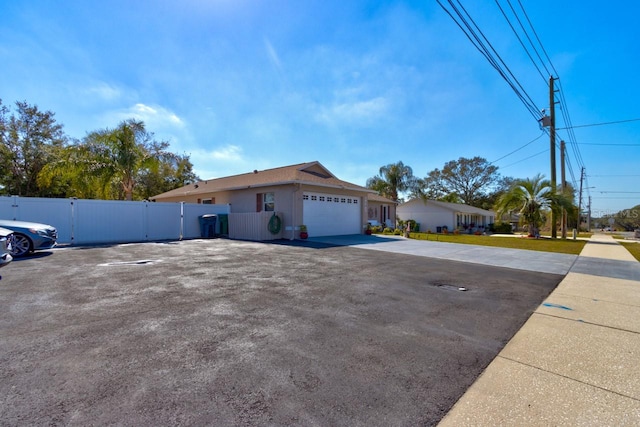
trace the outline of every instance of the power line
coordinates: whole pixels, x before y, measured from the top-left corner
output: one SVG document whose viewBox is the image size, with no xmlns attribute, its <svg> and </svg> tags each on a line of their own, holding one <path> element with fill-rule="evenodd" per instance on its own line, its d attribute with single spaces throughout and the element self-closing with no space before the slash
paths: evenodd
<svg viewBox="0 0 640 427">
<path fill-rule="evenodd" d="M 640 175 L 590 175 L 588 176 L 595 177 L 640 177 Z"/>
<path fill-rule="evenodd" d="M 602 194 L 640 194 L 640 191 L 598 191 Z"/>
<path fill-rule="evenodd" d="M 454 4 L 454 0 L 447 0 L 452 10 L 447 9 L 440 0 L 436 0 L 441 7 L 459 27 L 471 42 L 508 84 L 532 115 L 537 122 L 540 118 L 540 110 L 536 105 L 518 80 L 474 21 L 459 0 L 457 2 L 459 7 Z"/>
<path fill-rule="evenodd" d="M 505 166 L 500 167 L 503 169 L 514 165 L 530 159 L 532 158 L 548 152 L 550 151 L 547 149 L 520 160 Z"/>
<path fill-rule="evenodd" d="M 520 12 L 513 7 L 511 0 L 506 0 L 513 15 L 517 21 L 523 33 L 541 65 L 549 76 L 552 74 L 539 52 L 538 48 L 532 39 L 535 38 L 546 59 L 556 76 L 558 75 L 557 71 L 550 59 L 539 37 L 520 0 L 518 2 Z M 499 0 L 495 0 L 505 19 L 536 69 L 546 83 L 547 80 L 522 39 L 518 34 L 514 26 L 504 10 L 499 4 Z M 559 78 L 554 79 L 558 81 L 558 102 L 560 105 L 560 110 L 565 123 L 571 128 L 571 119 L 569 115 L 563 88 Z M 568 144 L 571 146 L 574 157 L 580 167 L 584 167 L 584 163 L 579 149 L 576 144 L 575 134 L 569 129 Z M 565 162 L 570 175 L 573 185 L 577 184 L 570 157 L 566 155 Z M 530 30 L 526 28 L 522 21 L 526 21 Z M 521 19 L 519 15 L 524 15 L 525 19 Z M 529 36 L 531 31 L 535 37 Z M 558 139 L 553 143 L 558 145 Z M 559 138 L 557 132 L 555 137 Z M 555 101 L 556 95 L 553 96 Z"/>
<path fill-rule="evenodd" d="M 529 58 L 534 66 L 537 70 L 544 81 L 545 77 L 533 58 L 522 40 L 503 9 L 497 0 L 494 1 L 502 13 L 503 16 L 507 22 Z M 523 30 L 525 35 L 534 49 L 537 55 L 537 51 L 535 48 L 522 24 L 509 0 L 506 0 L 518 22 Z M 547 71 L 547 75 L 550 75 L 549 71 L 547 70 L 545 65 L 545 70 Z M 538 58 L 540 59 L 539 53 Z M 544 66 L 544 63 L 541 64 Z"/>
<path fill-rule="evenodd" d="M 507 83 L 536 120 L 539 123 L 544 113 L 540 110 L 506 63 L 496 50 L 459 0 L 436 0 L 439 5 L 462 31 L 472 44 L 485 58 Z M 529 44 L 530 48 L 520 36 L 516 27 L 499 1 L 495 0 L 497 6 L 535 68 L 542 78 L 546 81 L 538 62 L 548 74 L 552 75 L 546 64 L 548 63 L 550 67 L 557 76 L 557 72 L 538 36 L 520 0 L 517 1 L 521 12 L 516 10 L 510 0 L 506 0 L 510 10 L 518 24 L 519 28 Z M 560 128 L 568 131 L 568 143 L 572 148 L 573 156 L 581 169 L 584 168 L 584 162 L 575 138 L 562 86 L 559 83 L 557 102 L 555 93 L 553 94 L 551 102 L 560 104 L 560 107 L 566 128 Z M 565 163 L 575 188 L 576 179 L 570 157 L 565 155 Z M 532 141 L 500 158 L 490 163 L 495 163 L 513 154 L 533 142 Z M 505 168 L 541 154 L 540 153 L 502 167 Z M 558 145 L 560 136 L 556 133 L 556 140 L 552 143 Z M 543 128 L 543 133 L 551 134 L 548 129 Z M 542 57 L 536 43 L 544 55 L 545 61 Z M 525 19 L 529 28 L 524 25 Z M 520 19 L 520 15 L 524 15 L 524 19 Z M 529 35 L 533 32 L 533 37 Z M 556 76 L 555 80 L 559 80 Z"/>
<path fill-rule="evenodd" d="M 578 143 L 578 145 L 583 145 L 602 146 L 640 146 L 640 144 L 632 144 L 634 143 L 629 144 L 623 143 Z"/>
<path fill-rule="evenodd" d="M 520 0 L 518 0 L 518 2 L 523 13 L 528 23 L 532 30 L 535 37 L 550 65 L 556 76 L 558 75 L 558 73 L 552 63 L 548 55 L 535 30 Z M 550 74 L 552 73 L 547 73 Z"/>
<path fill-rule="evenodd" d="M 598 123 L 581 125 L 573 126 L 562 128 L 557 128 L 557 130 L 573 129 L 587 127 L 600 126 L 616 124 L 640 121 L 640 118 L 635 118 L 637 119 L 632 119 L 615 121 Z"/>
<path fill-rule="evenodd" d="M 513 151 L 489 163 L 493 164 L 513 154 L 522 149 L 541 138 L 541 137 L 545 135 L 543 131 L 539 136 L 520 147 Z"/>
<path fill-rule="evenodd" d="M 597 196 L 596 196 L 591 197 L 595 200 L 606 199 L 629 200 L 639 200 L 639 198 L 637 197 L 621 197 Z"/>
</svg>

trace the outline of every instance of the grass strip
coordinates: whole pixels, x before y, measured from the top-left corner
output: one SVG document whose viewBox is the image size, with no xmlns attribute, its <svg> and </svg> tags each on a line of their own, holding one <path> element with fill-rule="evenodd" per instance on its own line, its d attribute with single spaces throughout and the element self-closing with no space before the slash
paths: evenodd
<svg viewBox="0 0 640 427">
<path fill-rule="evenodd" d="M 533 238 L 512 236 L 496 236 L 458 234 L 410 233 L 410 238 L 420 240 L 437 241 L 449 243 L 469 244 L 485 246 L 498 247 L 560 253 L 578 255 L 582 250 L 586 242 L 585 240 L 561 239 L 554 239 L 543 237 L 537 239 Z"/>
<path fill-rule="evenodd" d="M 624 242 L 618 242 L 621 244 L 639 261 L 640 261 L 640 243 Z"/>
</svg>

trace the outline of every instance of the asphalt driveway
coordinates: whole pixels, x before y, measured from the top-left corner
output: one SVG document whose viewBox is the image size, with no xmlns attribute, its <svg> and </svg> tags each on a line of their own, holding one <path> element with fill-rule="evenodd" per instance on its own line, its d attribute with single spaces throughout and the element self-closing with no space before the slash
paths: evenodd
<svg viewBox="0 0 640 427">
<path fill-rule="evenodd" d="M 438 422 L 564 276 L 374 250 L 318 244 L 301 245 L 257 243 L 216 239 L 56 250 L 12 263 L 4 269 L 0 288 L 0 425 L 432 425 Z"/>
</svg>

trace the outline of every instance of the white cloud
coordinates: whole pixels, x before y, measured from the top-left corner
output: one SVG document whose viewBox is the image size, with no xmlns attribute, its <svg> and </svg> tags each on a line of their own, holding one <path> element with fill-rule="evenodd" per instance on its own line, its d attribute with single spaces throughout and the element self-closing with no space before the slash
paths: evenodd
<svg viewBox="0 0 640 427">
<path fill-rule="evenodd" d="M 240 147 L 233 145 L 229 145 L 223 148 L 210 152 L 211 157 L 216 160 L 234 161 L 238 161 L 242 160 L 242 150 Z"/>
<path fill-rule="evenodd" d="M 101 82 L 89 88 L 85 91 L 91 96 L 96 96 L 104 100 L 109 101 L 119 99 L 122 95 L 122 91 L 118 88 L 112 85 L 110 85 L 104 82 Z"/>
<path fill-rule="evenodd" d="M 111 128 L 121 121 L 133 118 L 144 122 L 147 130 L 158 133 L 169 132 L 173 130 L 183 130 L 186 126 L 185 121 L 171 111 L 156 105 L 148 105 L 141 103 L 137 103 L 132 106 L 122 109 L 113 111 L 106 113 L 104 118 Z"/>
<path fill-rule="evenodd" d="M 369 100 L 361 101 L 339 103 L 328 107 L 321 108 L 316 115 L 317 120 L 331 125 L 344 124 L 365 124 L 383 116 L 388 111 L 388 101 L 382 97 L 377 97 Z"/>
<path fill-rule="evenodd" d="M 242 153 L 242 148 L 236 145 L 226 145 L 226 146 L 211 150 L 199 149 L 191 151 L 192 161 L 211 161 L 234 162 L 240 162 L 243 160 Z"/>
<path fill-rule="evenodd" d="M 145 123 L 154 124 L 169 124 L 169 125 L 181 128 L 185 126 L 184 121 L 174 113 L 160 106 L 150 106 L 140 103 L 138 103 L 129 108 L 129 114 L 134 117 L 144 121 Z"/>
<path fill-rule="evenodd" d="M 265 38 L 264 41 L 265 47 L 267 51 L 267 53 L 271 62 L 278 71 L 282 71 L 282 66 L 278 55 L 276 51 L 268 39 Z"/>
<path fill-rule="evenodd" d="M 201 149 L 190 150 L 189 155 L 194 168 L 194 172 L 203 179 L 209 179 L 218 177 L 227 176 L 239 173 L 238 170 L 244 171 L 245 167 L 245 161 L 242 148 L 236 145 L 231 144 L 211 150 Z"/>
</svg>

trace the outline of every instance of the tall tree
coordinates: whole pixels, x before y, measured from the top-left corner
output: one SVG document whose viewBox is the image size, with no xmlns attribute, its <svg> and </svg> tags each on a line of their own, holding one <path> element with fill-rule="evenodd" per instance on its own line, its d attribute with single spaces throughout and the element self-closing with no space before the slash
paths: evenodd
<svg viewBox="0 0 640 427">
<path fill-rule="evenodd" d="M 492 210 L 497 202 L 501 195 L 507 192 L 516 182 L 521 180 L 511 177 L 503 177 L 501 176 L 493 186 L 491 190 L 483 195 L 476 203 L 475 206 L 484 209 L 488 210 Z"/>
<path fill-rule="evenodd" d="M 201 180 L 193 171 L 193 166 L 188 156 L 184 155 L 180 155 L 166 151 L 168 143 L 162 142 L 152 144 L 152 155 L 158 159 L 159 163 L 157 168 L 148 168 L 141 171 L 138 178 L 138 189 L 135 194 L 142 199 L 150 199 L 152 196 Z"/>
<path fill-rule="evenodd" d="M 192 165 L 187 156 L 179 156 L 167 151 L 168 143 L 154 141 L 152 133 L 147 132 L 143 122 L 131 119 L 122 122 L 114 129 L 104 129 L 89 133 L 82 142 L 68 146 L 58 152 L 57 160 L 46 166 L 40 176 L 43 183 L 48 183 L 57 179 L 69 182 L 75 196 L 93 198 L 133 200 L 134 196 L 141 199 L 156 194 L 156 186 L 162 192 L 181 186 L 185 182 L 197 179 L 192 170 Z M 138 190 L 141 182 L 152 188 Z"/>
<path fill-rule="evenodd" d="M 559 213 L 563 207 L 571 212 L 573 205 L 571 199 L 562 194 L 552 192 L 551 182 L 539 174 L 534 177 L 516 181 L 510 189 L 500 197 L 496 205 L 496 209 L 499 216 L 514 212 L 519 214 L 521 224 L 528 225 L 529 237 L 538 236 L 540 227 L 545 221 L 544 212 L 554 209 Z"/>
<path fill-rule="evenodd" d="M 411 167 L 404 165 L 402 161 L 380 167 L 379 175 L 368 179 L 366 185 L 369 188 L 375 190 L 381 195 L 395 201 L 400 201 L 399 193 L 410 191 L 415 185 L 416 181 Z"/>
<path fill-rule="evenodd" d="M 425 188 L 425 194 L 430 198 L 441 199 L 445 197 L 450 198 L 454 195 L 461 201 L 466 204 L 476 206 L 480 204 L 498 181 L 500 177 L 497 172 L 498 168 L 492 165 L 485 159 L 480 157 L 468 158 L 461 157 L 457 160 L 453 160 L 446 163 L 442 169 L 436 169 L 430 172 L 424 180 Z"/>
<path fill-rule="evenodd" d="M 3 105 L 0 99 L 0 192 L 7 194 L 13 194 L 23 196 L 57 196 L 61 189 L 54 186 L 42 186 L 38 184 L 37 178 L 43 167 L 52 160 L 53 152 L 66 143 L 67 137 L 63 131 L 63 126 L 55 121 L 54 113 L 50 111 L 40 111 L 36 105 L 30 105 L 25 101 L 16 103 L 16 113 L 11 115 L 8 108 Z"/>
</svg>

